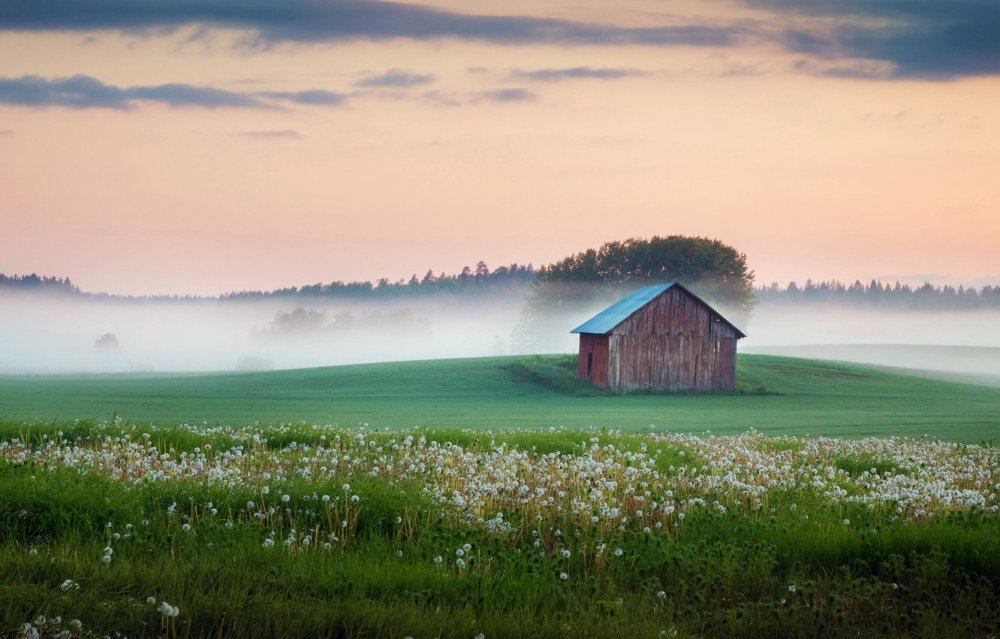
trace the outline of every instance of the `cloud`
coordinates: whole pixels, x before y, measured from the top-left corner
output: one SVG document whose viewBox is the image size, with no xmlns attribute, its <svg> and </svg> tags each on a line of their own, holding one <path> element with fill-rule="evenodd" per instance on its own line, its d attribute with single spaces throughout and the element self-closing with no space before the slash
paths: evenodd
<svg viewBox="0 0 1000 639">
<path fill-rule="evenodd" d="M 18 78 L 0 78 L 0 103 L 35 107 L 60 106 L 79 109 L 100 107 L 125 110 L 131 108 L 136 101 L 158 102 L 172 106 L 193 106 L 207 108 L 232 107 L 242 108 L 267 106 L 252 94 L 236 93 L 214 88 L 180 84 L 169 84 L 123 88 L 106 84 L 95 78 L 83 75 L 51 79 L 29 75 Z"/>
<path fill-rule="evenodd" d="M 746 0 L 749 4 L 783 13 L 834 19 L 834 27 L 789 30 L 779 35 L 779 41 L 790 50 L 832 60 L 860 59 L 882 61 L 890 65 L 888 73 L 873 73 L 865 67 L 835 66 L 824 74 L 841 77 L 925 79 L 944 80 L 965 76 L 1000 75 L 1000 3 L 993 0 L 784 0 Z"/>
<path fill-rule="evenodd" d="M 441 107 L 458 107 L 463 104 L 460 98 L 455 92 L 445 92 L 434 90 L 422 92 L 419 96 L 419 98 L 434 105 Z"/>
<path fill-rule="evenodd" d="M 294 129 L 284 129 L 282 130 L 270 130 L 248 131 L 241 134 L 241 137 L 256 139 L 276 139 L 299 140 L 306 137 Z"/>
<path fill-rule="evenodd" d="M 523 88 L 504 88 L 495 90 L 476 93 L 471 95 L 471 101 L 476 102 L 488 102 L 509 103 L 526 102 L 535 101 L 538 97 L 536 93 L 530 90 Z"/>
<path fill-rule="evenodd" d="M 122 90 L 127 100 L 138 100 L 163 103 L 172 106 L 195 106 L 209 108 L 230 107 L 241 108 L 266 106 L 257 97 L 251 94 L 237 93 L 215 88 L 172 83 L 154 86 L 140 86 L 132 87 Z"/>
<path fill-rule="evenodd" d="M 178 28 L 189 24 L 250 30 L 253 34 L 246 42 L 257 47 L 282 42 L 325 42 L 361 39 L 383 40 L 400 38 L 422 40 L 450 38 L 508 44 L 546 43 L 570 45 L 609 45 L 613 44 L 727 46 L 741 35 L 738 29 L 705 25 L 626 27 L 546 18 L 465 14 L 420 5 L 376 0 L 335 0 L 323 2 L 312 0 L 211 0 L 196 2 L 185 0 L 37 0 L 28 2 L 0 1 L 0 30 L 29 31 L 35 30 L 86 31 L 110 29 L 138 32 Z"/>
<path fill-rule="evenodd" d="M 511 73 L 512 77 L 539 82 L 556 82 L 569 79 L 617 79 L 645 75 L 642 71 L 636 69 L 622 68 L 594 68 L 586 66 L 581 67 L 541 69 L 532 71 L 516 70 Z"/>
<path fill-rule="evenodd" d="M 753 22 L 720 20 L 636 27 L 527 16 L 457 13 L 424 5 L 378 0 L 252 0 L 0 0 L 0 31 L 62 31 L 85 32 L 107 29 L 145 35 L 195 25 L 203 30 L 222 28 L 246 31 L 243 43 L 252 47 L 266 47 L 285 42 L 305 43 L 403 39 L 422 40 L 456 39 L 507 45 L 528 44 L 624 46 L 628 45 L 730 47 L 749 42 L 782 46 L 785 50 L 840 63 L 815 66 L 809 73 L 841 77 L 949 79 L 957 77 L 1000 74 L 1000 3 L 995 0 L 741 0 L 747 5 L 772 11 L 774 19 Z M 876 72 L 854 61 L 879 61 L 889 66 L 889 73 Z M 399 87 L 390 76 L 383 87 Z M 782 22 L 795 26 L 782 29 Z M 405 83 L 404 75 L 394 79 Z"/>
<path fill-rule="evenodd" d="M 369 76 L 358 81 L 357 86 L 369 88 L 409 88 L 428 84 L 434 81 L 434 74 L 417 74 L 411 73 L 397 69 L 391 69 L 382 74 Z"/>
<path fill-rule="evenodd" d="M 275 101 L 312 105 L 336 105 L 342 103 L 346 96 L 329 91 L 313 90 L 294 92 L 266 92 L 260 93 L 236 92 L 210 87 L 173 83 L 148 86 L 118 87 L 85 75 L 49 79 L 33 75 L 16 78 L 0 78 L 0 104 L 35 107 L 102 108 L 128 110 L 134 107 L 136 102 L 153 102 L 175 107 L 226 108 L 276 108 Z"/>
<path fill-rule="evenodd" d="M 264 92 L 257 94 L 261 96 L 278 100 L 283 100 L 305 105 L 335 106 L 341 104 L 347 99 L 346 95 L 335 92 L 323 90 L 305 90 L 296 92 Z"/>
</svg>

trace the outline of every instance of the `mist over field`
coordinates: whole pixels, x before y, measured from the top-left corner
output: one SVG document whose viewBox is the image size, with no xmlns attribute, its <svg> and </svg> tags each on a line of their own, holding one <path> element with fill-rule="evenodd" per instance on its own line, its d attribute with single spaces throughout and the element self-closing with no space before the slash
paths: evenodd
<svg viewBox="0 0 1000 639">
<path fill-rule="evenodd" d="M 508 354 L 511 349 L 510 338 L 522 308 L 521 300 L 496 299 L 457 302 L 418 300 L 358 303 L 308 299 L 146 301 L 24 294 L 0 296 L 0 373 L 233 371 L 295 368 L 367 362 Z M 97 340 L 110 332 L 118 343 L 98 346 Z"/>
<path fill-rule="evenodd" d="M 241 300 L 149 300 L 6 292 L 0 295 L 0 373 L 14 374 L 268 370 L 383 361 L 466 357 L 542 352 L 573 352 L 577 337 L 567 332 L 615 299 L 617 291 L 607 290 L 590 304 L 524 319 L 528 287 L 490 296 L 464 297 L 441 295 L 415 299 L 345 301 L 306 297 Z M 964 374 L 972 381 L 1000 382 L 1000 310 L 940 311 L 869 310 L 833 305 L 820 305 L 758 304 L 748 322 L 739 325 L 749 336 L 740 342 L 740 351 L 840 360 Z"/>
<path fill-rule="evenodd" d="M 762 304 L 755 310 L 746 339 L 741 341 L 740 350 L 744 352 L 862 363 L 938 373 L 935 377 L 1000 386 L 1000 333 L 995 328 L 1000 325 L 1000 311 L 990 309 L 959 311 L 925 311 L 860 309 L 834 305 L 811 305 L 796 307 L 786 304 Z"/>
</svg>

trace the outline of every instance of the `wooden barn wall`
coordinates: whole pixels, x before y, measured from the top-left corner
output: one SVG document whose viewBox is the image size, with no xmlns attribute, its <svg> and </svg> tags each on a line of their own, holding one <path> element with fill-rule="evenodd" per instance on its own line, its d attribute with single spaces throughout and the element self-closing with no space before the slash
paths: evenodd
<svg viewBox="0 0 1000 639">
<path fill-rule="evenodd" d="M 715 321 L 720 317 L 704 304 L 680 289 L 669 289 L 615 328 L 608 337 L 609 362 L 607 387 L 618 393 L 647 388 L 663 390 L 734 390 L 737 331 L 722 321 Z"/>
<path fill-rule="evenodd" d="M 587 357 L 588 353 L 592 354 L 592 360 L 590 381 L 595 384 L 604 388 L 608 387 L 609 358 L 608 335 L 580 334 L 578 362 L 578 369 L 577 374 L 580 379 L 587 379 Z"/>
</svg>

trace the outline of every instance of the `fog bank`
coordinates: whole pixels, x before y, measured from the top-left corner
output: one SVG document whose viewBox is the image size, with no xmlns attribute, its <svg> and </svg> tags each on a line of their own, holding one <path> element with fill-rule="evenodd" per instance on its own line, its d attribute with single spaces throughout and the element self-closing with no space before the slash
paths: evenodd
<svg viewBox="0 0 1000 639">
<path fill-rule="evenodd" d="M 1000 310 L 941 311 L 872 310 L 814 305 L 798 307 L 786 304 L 760 305 L 756 310 L 746 339 L 740 342 L 740 352 L 768 354 L 850 362 L 924 371 L 938 378 L 1000 386 Z"/>
<path fill-rule="evenodd" d="M 166 301 L 120 300 L 24 294 L 0 296 L 0 373 L 170 372 L 281 369 L 383 361 L 499 355 L 511 352 L 511 334 L 524 302 L 519 298 L 457 302 L 453 300 L 357 303 L 302 299 Z"/>
<path fill-rule="evenodd" d="M 279 369 L 384 361 L 501 355 L 528 352 L 575 352 L 577 337 L 567 332 L 616 299 L 617 292 L 606 291 L 591 304 L 549 312 L 529 326 L 524 317 L 527 287 L 495 295 L 475 297 L 436 295 L 420 298 L 356 301 L 307 297 L 242 300 L 145 300 L 23 293 L 0 293 L 0 373 L 180 372 Z M 944 371 L 1000 379 L 1000 310 L 960 312 L 873 310 L 817 305 L 761 304 L 741 327 L 749 336 L 738 345 L 741 352 L 769 353 Z"/>
</svg>

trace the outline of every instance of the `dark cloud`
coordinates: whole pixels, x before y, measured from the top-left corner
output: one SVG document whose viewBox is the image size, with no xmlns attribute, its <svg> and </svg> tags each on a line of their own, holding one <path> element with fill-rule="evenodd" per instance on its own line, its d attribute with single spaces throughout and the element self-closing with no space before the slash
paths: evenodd
<svg viewBox="0 0 1000 639">
<path fill-rule="evenodd" d="M 62 107 L 78 109 L 107 108 L 126 111 L 135 108 L 140 103 L 149 102 L 178 107 L 279 109 L 290 103 L 295 104 L 321 106 L 337 106 L 349 99 L 350 95 L 324 90 L 249 92 L 234 92 L 216 88 L 173 83 L 151 86 L 116 87 L 89 76 L 78 75 L 73 77 L 48 79 L 37 76 L 25 76 L 17 78 L 0 78 L 0 104 L 34 107 Z M 435 91 L 425 91 L 412 98 L 445 106 L 458 106 L 464 103 L 492 102 L 497 103 L 529 102 L 538 99 L 535 92 L 521 87 L 510 87 L 468 94 L 447 94 Z M 295 130 L 248 131 L 240 135 L 250 138 L 275 138 L 298 139 L 304 137 Z M 13 134 L 13 130 L 0 130 L 0 135 Z"/>
<path fill-rule="evenodd" d="M 231 92 L 219 89 L 181 84 L 169 84 L 123 88 L 106 84 L 95 78 L 83 75 L 51 79 L 30 75 L 17 78 L 0 78 L 0 103 L 35 107 L 58 106 L 73 108 L 108 108 L 125 110 L 131 108 L 136 101 L 150 101 L 176 106 L 191 106 L 207 108 L 232 107 L 265 107 L 266 105 L 253 95 Z"/>
<path fill-rule="evenodd" d="M 284 129 L 282 130 L 270 130 L 248 131 L 241 134 L 242 137 L 254 139 L 278 139 L 299 140 L 306 137 L 294 129 Z"/>
<path fill-rule="evenodd" d="M 33 0 L 24 2 L 6 0 L 0 3 L 0 30 L 42 30 L 87 31 L 99 29 L 138 31 L 170 29 L 193 24 L 252 30 L 253 34 L 247 43 L 261 47 L 278 42 L 316 42 L 361 39 L 420 39 L 454 38 L 508 44 L 541 43 L 587 45 L 620 44 L 722 46 L 729 45 L 741 35 L 739 29 L 699 25 L 648 27 L 626 27 L 520 16 L 497 16 L 461 14 L 419 5 L 373 0 L 280 0 L 205 0 L 198 2 L 182 0 Z"/>
<path fill-rule="evenodd" d="M 776 43 L 790 51 L 845 63 L 814 67 L 824 74 L 845 77 L 873 77 L 945 79 L 964 76 L 1000 74 L 1000 0 L 743 0 L 746 4 L 782 15 L 811 16 L 834 19 L 788 30 L 770 28 L 762 22 L 712 23 L 633 27 L 524 16 L 473 15 L 413 4 L 371 0 L 0 0 L 0 31 L 54 30 L 84 32 L 102 29 L 121 30 L 141 34 L 195 25 L 202 29 L 227 28 L 248 31 L 244 43 L 261 48 L 284 42 L 338 42 L 362 39 L 373 40 L 407 39 L 428 40 L 451 38 L 505 44 L 696 46 L 727 47 L 747 41 Z M 871 67 L 853 66 L 849 61 L 858 59 L 883 61 L 892 67 L 888 73 L 872 74 Z M 108 94 L 105 99 L 115 102 L 121 98 Z"/>
<path fill-rule="evenodd" d="M 344 101 L 345 96 L 330 91 L 314 90 L 295 92 L 246 93 L 229 91 L 217 88 L 174 83 L 149 86 L 119 87 L 107 84 L 93 77 L 82 75 L 50 79 L 30 75 L 17 78 L 0 78 L 0 104 L 39 107 L 57 106 L 80 109 L 93 108 L 107 108 L 125 110 L 133 108 L 136 102 L 152 102 L 177 107 L 223 108 L 276 108 L 275 101 L 312 105 L 337 105 Z"/>
<path fill-rule="evenodd" d="M 407 88 L 429 84 L 434 80 L 434 74 L 417 74 L 411 73 L 397 69 L 392 69 L 382 74 L 369 76 L 360 80 L 356 83 L 358 86 L 370 88 Z"/>
<path fill-rule="evenodd" d="M 141 86 L 131 87 L 123 90 L 128 100 L 139 100 L 163 103 L 172 106 L 194 106 L 210 108 L 228 107 L 243 108 L 254 107 L 258 108 L 266 106 L 256 96 L 249 94 L 237 93 L 215 88 L 172 83 L 155 86 Z"/>
<path fill-rule="evenodd" d="M 991 0 L 745 0 L 750 4 L 786 13 L 835 18 L 837 25 L 828 30 L 790 30 L 779 37 L 783 45 L 790 50 L 830 59 L 860 58 L 884 61 L 892 65 L 892 71 L 880 77 L 928 79 L 951 79 L 956 77 L 1000 74 L 1000 2 Z M 825 74 L 842 77 L 879 77 L 868 69 L 835 66 Z"/>
<path fill-rule="evenodd" d="M 617 79 L 627 77 L 644 75 L 644 72 L 635 69 L 621 68 L 594 68 L 586 66 L 579 67 L 539 69 L 530 71 L 516 70 L 510 74 L 516 78 L 542 82 L 556 82 L 569 79 Z"/>
<path fill-rule="evenodd" d="M 496 90 L 480 92 L 472 95 L 472 102 L 495 102 L 504 103 L 527 102 L 534 101 L 538 98 L 537 94 L 530 90 L 522 88 L 505 88 Z"/>
</svg>

